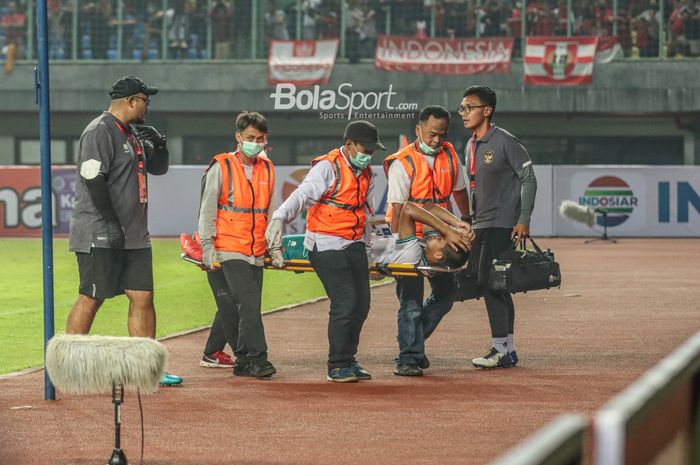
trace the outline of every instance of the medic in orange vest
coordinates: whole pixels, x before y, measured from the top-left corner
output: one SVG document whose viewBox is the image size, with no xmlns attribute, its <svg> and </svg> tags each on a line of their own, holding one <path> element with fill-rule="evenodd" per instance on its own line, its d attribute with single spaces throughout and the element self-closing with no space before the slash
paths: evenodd
<svg viewBox="0 0 700 465">
<path fill-rule="evenodd" d="M 422 207 L 429 200 L 451 212 L 453 210 L 450 198 L 453 194 L 464 221 L 470 218 L 468 197 L 463 169 L 452 144 L 445 140 L 449 124 L 449 112 L 441 106 L 428 106 L 422 110 L 419 123 L 416 127 L 416 140 L 384 160 L 384 168 L 389 182 L 388 203 L 386 218 L 392 227 L 392 231 L 397 232 L 400 210 L 405 201 L 410 201 Z M 417 236 L 422 237 L 421 225 L 417 224 Z M 392 167 L 397 160 L 400 166 Z"/>
<path fill-rule="evenodd" d="M 237 148 L 235 152 L 221 153 L 213 157 L 203 180 L 198 229 L 201 240 L 204 265 L 211 270 L 220 269 L 224 273 L 227 294 L 233 296 L 231 308 L 219 309 L 228 344 L 233 348 L 236 361 L 233 370 L 234 375 L 260 378 L 269 377 L 277 371 L 267 359 L 267 348 L 262 320 L 260 312 L 263 275 L 264 256 L 267 249 L 265 235 L 275 182 L 275 174 L 273 164 L 263 152 L 268 136 L 267 122 L 264 116 L 255 112 L 242 112 L 236 119 L 236 134 Z M 278 250 L 276 258 L 281 260 L 281 254 Z"/>
<path fill-rule="evenodd" d="M 385 159 L 384 166 L 388 182 L 388 209 L 387 218 L 391 225 L 392 231 L 397 232 L 402 207 L 407 200 L 422 207 L 430 201 L 452 212 L 450 197 L 454 196 L 464 222 L 470 218 L 469 205 L 465 175 L 452 145 L 445 140 L 449 126 L 450 112 L 441 106 L 427 106 L 421 110 L 415 132 L 417 140 Z M 452 296 L 453 280 L 449 274 L 443 273 L 429 279 L 431 292 L 424 304 L 424 278 L 404 277 L 396 279 L 399 308 L 397 314 L 397 338 L 399 349 L 395 371 L 395 376 L 423 376 L 423 370 L 431 366 L 425 354 L 425 340 L 439 320 L 450 310 L 453 304 Z M 416 223 L 416 237 L 422 237 L 422 226 Z"/>
<path fill-rule="evenodd" d="M 333 382 L 352 382 L 371 379 L 371 375 L 359 365 L 355 358 L 363 324 L 368 314 L 370 301 L 367 249 L 370 243 L 366 216 L 372 212 L 373 175 L 370 163 L 373 152 L 385 149 L 379 139 L 377 129 L 373 124 L 365 121 L 352 121 L 345 129 L 342 146 L 314 159 L 312 168 L 299 186 L 274 213 L 266 234 L 272 252 L 280 247 L 283 224 L 290 222 L 300 214 L 302 210 L 308 208 L 306 237 L 304 243 L 309 252 L 310 262 L 324 286 L 330 300 L 330 306 L 328 330 L 329 350 L 327 380 Z"/>
</svg>

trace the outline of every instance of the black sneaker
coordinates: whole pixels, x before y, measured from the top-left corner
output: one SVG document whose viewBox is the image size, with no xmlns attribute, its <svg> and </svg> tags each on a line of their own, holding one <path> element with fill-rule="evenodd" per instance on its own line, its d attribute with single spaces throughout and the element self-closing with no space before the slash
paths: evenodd
<svg viewBox="0 0 700 465">
<path fill-rule="evenodd" d="M 511 351 L 513 352 L 509 352 L 509 353 L 511 360 L 511 366 L 514 367 L 518 364 L 519 360 L 518 356 L 516 351 Z"/>
<path fill-rule="evenodd" d="M 411 364 L 401 364 L 395 368 L 393 374 L 397 376 L 423 376 L 423 371 L 417 365 Z"/>
<path fill-rule="evenodd" d="M 372 378 L 371 374 L 368 372 L 363 368 L 362 368 L 356 361 L 352 363 L 351 368 L 358 380 L 371 380 Z"/>
<path fill-rule="evenodd" d="M 427 356 L 424 355 L 424 358 L 419 362 L 417 366 L 422 369 L 426 369 L 430 367 L 430 362 Z"/>
<path fill-rule="evenodd" d="M 513 366 L 511 358 L 509 354 L 503 354 L 493 347 L 488 354 L 482 357 L 473 359 L 472 362 L 473 366 L 477 368 L 483 368 L 487 369 L 494 368 L 509 368 Z"/>
<path fill-rule="evenodd" d="M 270 362 L 266 360 L 260 361 L 253 361 L 240 363 L 237 361 L 233 369 L 233 374 L 237 376 L 246 376 L 258 378 L 266 378 L 271 376 L 276 373 L 276 370 Z"/>
</svg>

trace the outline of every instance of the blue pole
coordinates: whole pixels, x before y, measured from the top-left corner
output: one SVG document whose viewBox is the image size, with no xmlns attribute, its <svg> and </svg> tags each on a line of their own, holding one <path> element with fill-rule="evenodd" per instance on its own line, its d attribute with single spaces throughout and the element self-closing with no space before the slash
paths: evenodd
<svg viewBox="0 0 700 465">
<path fill-rule="evenodd" d="M 51 137 L 50 126 L 49 73 L 48 50 L 47 0 L 37 0 L 37 26 L 38 48 L 38 73 L 35 77 L 39 93 L 40 125 L 41 179 L 42 221 L 43 291 L 44 315 L 44 349 L 54 334 L 54 303 L 53 274 L 52 221 L 51 157 L 50 146 Z M 55 389 L 45 369 L 44 380 L 45 400 L 55 400 Z"/>
</svg>

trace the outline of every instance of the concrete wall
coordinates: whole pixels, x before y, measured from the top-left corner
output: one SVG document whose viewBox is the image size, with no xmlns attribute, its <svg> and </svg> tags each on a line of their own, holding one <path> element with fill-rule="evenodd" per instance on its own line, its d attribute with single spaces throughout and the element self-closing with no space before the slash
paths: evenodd
<svg viewBox="0 0 700 465">
<path fill-rule="evenodd" d="M 497 122 L 522 138 L 531 137 L 583 136 L 593 139 L 600 136 L 669 136 L 682 138 L 682 160 L 687 164 L 700 164 L 700 60 L 643 61 L 637 60 L 595 65 L 593 85 L 572 88 L 526 87 L 522 86 L 522 63 L 512 63 L 511 73 L 500 75 L 438 76 L 377 71 L 371 63 L 336 65 L 330 83 L 320 88 L 334 90 L 344 83 L 352 84 L 351 91 L 372 92 L 395 92 L 391 103 L 412 102 L 419 108 L 427 104 L 440 104 L 454 110 L 458 106 L 464 88 L 475 83 L 489 85 L 498 92 Z M 153 99 L 149 122 L 164 130 L 175 144 L 170 144 L 175 160 L 183 160 L 182 149 L 188 136 L 232 137 L 233 115 L 242 109 L 254 109 L 265 113 L 275 122 L 273 135 L 296 139 L 341 135 L 346 119 L 320 121 L 317 110 L 275 110 L 271 93 L 275 90 L 267 84 L 267 63 L 256 62 L 240 64 L 186 63 L 56 63 L 51 66 L 52 134 L 56 137 L 77 138 L 87 122 L 109 104 L 106 89 L 118 77 L 129 74 L 140 75 L 147 83 L 161 87 L 161 93 Z M 38 134 L 37 107 L 34 102 L 33 65 L 22 63 L 16 65 L 13 73 L 0 79 L 0 137 L 33 138 Z M 403 120 L 378 120 L 391 148 L 397 146 L 399 134 L 412 134 L 414 119 Z M 14 156 L 6 143 L 1 156 L 5 163 Z M 462 140 L 466 135 L 457 121 L 453 132 Z M 295 155 L 280 161 L 284 163 L 306 162 Z"/>
<path fill-rule="evenodd" d="M 522 66 L 520 62 L 513 63 L 509 75 L 434 76 L 412 73 L 390 73 L 376 70 L 372 64 L 339 64 L 335 67 L 331 81 L 325 88 L 334 88 L 349 81 L 357 91 L 384 91 L 391 82 L 399 101 L 429 102 L 454 107 L 465 87 L 474 83 L 482 83 L 497 89 L 499 96 L 499 111 L 535 113 L 548 112 L 567 113 L 697 113 L 700 108 L 700 62 L 695 60 L 652 61 L 635 60 L 615 62 L 595 67 L 593 85 L 573 88 L 523 87 L 522 82 Z M 59 112 L 93 111 L 103 106 L 106 98 L 105 90 L 117 77 L 128 74 L 137 74 L 149 83 L 160 86 L 164 91 L 158 104 L 159 111 L 196 112 L 225 112 L 233 108 L 256 108 L 262 111 L 272 111 L 271 89 L 267 83 L 267 64 L 143 63 L 114 63 L 76 64 L 56 63 L 51 68 L 52 109 Z M 12 74 L 0 80 L 0 111 L 26 111 L 34 105 L 33 65 L 19 63 Z"/>
</svg>

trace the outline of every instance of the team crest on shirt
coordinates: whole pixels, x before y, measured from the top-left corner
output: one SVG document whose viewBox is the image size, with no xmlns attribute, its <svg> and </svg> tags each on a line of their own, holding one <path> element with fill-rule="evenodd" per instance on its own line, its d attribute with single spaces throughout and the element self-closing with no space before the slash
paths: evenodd
<svg viewBox="0 0 700 465">
<path fill-rule="evenodd" d="M 486 151 L 484 154 L 484 160 L 485 164 L 490 164 L 493 162 L 494 158 L 494 151 Z"/>
<path fill-rule="evenodd" d="M 124 142 L 123 147 L 125 153 L 129 153 L 130 151 L 129 146 L 126 142 L 125 144 Z"/>
</svg>

